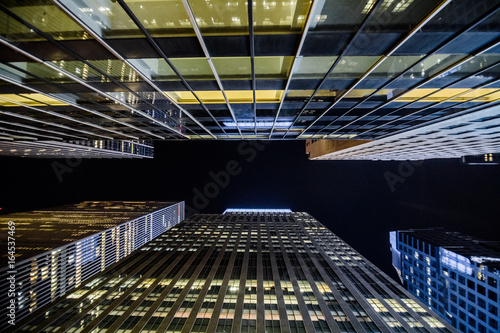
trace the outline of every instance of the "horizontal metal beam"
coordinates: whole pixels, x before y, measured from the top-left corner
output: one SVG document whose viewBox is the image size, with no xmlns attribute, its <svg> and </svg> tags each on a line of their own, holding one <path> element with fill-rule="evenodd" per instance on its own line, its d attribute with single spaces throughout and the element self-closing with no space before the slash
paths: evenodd
<svg viewBox="0 0 500 333">
<path fill-rule="evenodd" d="M 49 138 L 55 140 L 63 140 L 63 138 L 46 135 L 41 135 L 43 134 L 36 133 L 29 131 L 17 130 L 0 126 L 0 130 L 10 132 L 25 134 L 31 135 L 35 135 L 37 138 L 38 140 L 38 137 L 42 137 Z"/>
<path fill-rule="evenodd" d="M 0 123 L 3 124 L 11 126 L 18 127 L 26 128 L 38 131 L 50 133 L 64 136 L 68 137 L 72 137 L 80 139 L 84 139 L 73 135 L 69 135 L 65 133 L 52 130 L 48 130 L 43 128 L 37 128 L 37 127 L 24 124 L 21 123 L 11 122 L 0 120 Z"/>
<path fill-rule="evenodd" d="M 14 140 L 27 140 L 36 141 L 37 139 L 38 138 L 27 136 L 25 136 L 8 133 L 3 132 L 2 135 L 9 137 L 10 137 Z"/>
<path fill-rule="evenodd" d="M 46 121 L 44 121 L 34 118 L 14 113 L 4 111 L 0 111 L 0 114 L 4 114 L 5 115 L 22 119 L 34 122 L 42 123 L 43 124 L 61 128 L 72 131 L 74 131 L 86 134 L 100 138 L 105 138 L 110 140 L 114 139 L 111 137 L 99 136 L 95 133 L 82 130 L 69 127 L 64 125 Z M 83 140 L 88 140 L 87 138 L 83 138 L 77 137 Z M 74 137 L 76 136 L 72 135 L 70 135 Z"/>
</svg>

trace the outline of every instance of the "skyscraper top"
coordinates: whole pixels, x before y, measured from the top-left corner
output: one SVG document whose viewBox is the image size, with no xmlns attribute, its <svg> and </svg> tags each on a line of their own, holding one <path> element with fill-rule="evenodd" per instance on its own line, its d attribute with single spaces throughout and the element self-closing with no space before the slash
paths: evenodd
<svg viewBox="0 0 500 333">
<path fill-rule="evenodd" d="M 459 232 L 447 230 L 443 228 L 427 228 L 425 229 L 414 229 L 399 231 L 403 238 L 407 236 L 410 238 L 405 242 L 413 243 L 415 247 L 424 248 L 424 252 L 431 254 L 439 247 L 467 258 L 475 262 L 484 264 L 491 261 L 491 264 L 496 265 L 495 263 L 500 262 L 500 241 L 487 241 L 468 235 L 463 234 Z"/>
<path fill-rule="evenodd" d="M 239 208 L 229 208 L 225 210 L 223 214 L 230 214 L 255 213 L 291 213 L 293 212 L 289 209 L 259 209 Z"/>
</svg>

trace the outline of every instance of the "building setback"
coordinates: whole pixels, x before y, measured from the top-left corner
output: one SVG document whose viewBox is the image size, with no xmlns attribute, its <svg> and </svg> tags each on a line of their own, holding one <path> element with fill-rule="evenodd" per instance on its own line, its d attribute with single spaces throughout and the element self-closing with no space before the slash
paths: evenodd
<svg viewBox="0 0 500 333">
<path fill-rule="evenodd" d="M 221 215 L 193 215 L 128 257 L 97 275 L 66 296 L 60 298 L 17 326 L 19 332 L 49 332 L 53 331 L 78 332 L 314 332 L 454 332 L 452 328 L 344 242 L 307 213 L 298 213 L 287 210 L 244 210 L 232 209 Z"/>
<path fill-rule="evenodd" d="M 86 201 L 78 204 L 0 216 L 0 231 L 5 237 L 10 236 L 9 241 L 14 241 L 14 253 L 5 251 L 1 258 L 0 281 L 0 292 L 5 296 L 0 299 L 0 330 L 7 328 L 7 306 L 14 299 L 16 321 L 20 320 L 39 308 L 64 295 L 109 266 L 128 256 L 134 251 L 184 219 L 184 202 L 168 202 Z M 16 277 L 13 281 L 6 279 L 12 276 Z M 15 226 L 14 233 L 9 226 Z M 13 261 L 11 254 L 16 257 Z"/>
<path fill-rule="evenodd" d="M 469 332 L 494 333 L 499 332 L 500 284 L 500 242 L 486 242 L 455 232 L 451 232 L 443 229 L 430 228 L 424 229 L 391 232 L 390 237 L 393 263 L 406 289 L 454 326 L 464 333 Z"/>
</svg>

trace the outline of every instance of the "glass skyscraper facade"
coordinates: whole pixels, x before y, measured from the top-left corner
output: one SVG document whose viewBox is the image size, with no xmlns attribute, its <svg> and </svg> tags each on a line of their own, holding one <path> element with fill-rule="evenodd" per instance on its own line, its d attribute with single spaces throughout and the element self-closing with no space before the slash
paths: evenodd
<svg viewBox="0 0 500 333">
<path fill-rule="evenodd" d="M 115 263 L 130 255 L 134 251 L 155 238 L 184 219 L 184 202 L 163 202 L 87 201 L 78 204 L 0 216 L 0 232 L 5 236 L 3 242 L 9 237 L 9 250 L 12 245 L 14 250 L 5 251 L 1 258 L 0 275 L 0 290 L 3 296 L 0 300 L 0 331 L 9 326 L 7 322 L 8 305 L 14 300 L 16 320 L 20 320 L 39 308 L 64 295 L 71 290 L 78 287 L 85 281 Z M 13 275 L 15 280 L 9 280 Z"/>
<path fill-rule="evenodd" d="M 308 214 L 281 210 L 234 209 L 222 214 L 195 215 L 185 220 L 129 256 L 88 280 L 75 290 L 42 309 L 16 327 L 21 332 L 292 332 L 454 332 L 452 328 L 343 241 Z"/>
<path fill-rule="evenodd" d="M 406 289 L 454 326 L 464 333 L 472 332 L 489 333 L 499 332 L 500 282 L 500 242 L 491 242 L 483 241 L 456 232 L 452 232 L 441 229 L 430 228 L 413 230 L 391 232 L 390 237 L 393 263 Z"/>
<path fill-rule="evenodd" d="M 187 139 L 348 139 L 375 140 L 465 112 L 473 112 L 497 104 L 499 99 L 500 15 L 498 1 L 492 0 L 377 0 L 349 1 L 345 0 L 227 1 L 151 0 L 7 1 L 0 3 L 0 112 L 1 140 L 16 141 L 55 135 L 65 140 L 86 138 L 90 140 Z"/>
</svg>

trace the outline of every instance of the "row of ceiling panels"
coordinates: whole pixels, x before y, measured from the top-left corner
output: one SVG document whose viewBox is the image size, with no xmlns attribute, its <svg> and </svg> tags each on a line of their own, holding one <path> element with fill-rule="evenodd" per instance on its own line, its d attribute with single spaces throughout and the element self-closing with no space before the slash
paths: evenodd
<svg viewBox="0 0 500 333">
<path fill-rule="evenodd" d="M 499 98 L 500 12 L 497 1 L 482 1 L 478 4 L 465 0 L 439 2 L 427 0 L 377 0 L 255 1 L 248 3 L 237 1 L 190 1 L 186 0 L 152 1 L 107 1 L 85 0 L 71 2 L 37 1 L 3 1 L 0 6 L 0 107 L 6 123 L 21 123 L 37 127 L 43 120 L 47 129 L 57 130 L 73 140 L 75 136 L 91 139 L 228 139 L 257 138 L 268 139 L 349 138 L 374 139 L 475 107 L 497 102 Z"/>
</svg>

